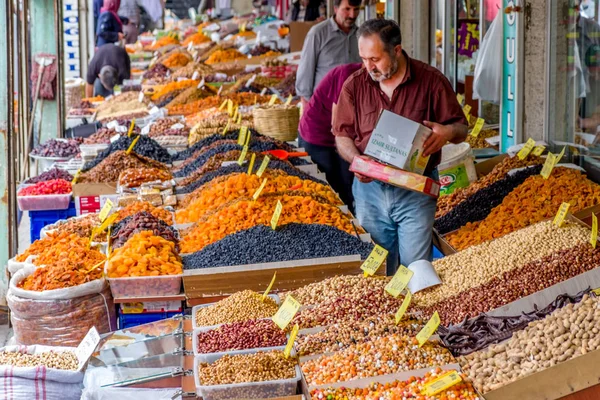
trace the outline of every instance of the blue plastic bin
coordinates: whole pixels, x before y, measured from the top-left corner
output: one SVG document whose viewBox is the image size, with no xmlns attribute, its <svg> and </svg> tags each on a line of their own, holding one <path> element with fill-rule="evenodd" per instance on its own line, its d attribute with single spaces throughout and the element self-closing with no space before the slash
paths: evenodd
<svg viewBox="0 0 600 400">
<path fill-rule="evenodd" d="M 118 329 L 124 329 L 157 321 L 167 319 L 179 314 L 182 314 L 182 312 L 165 312 L 151 313 L 129 314 L 122 314 L 119 309 L 119 318 L 118 322 L 119 324 Z"/>
<path fill-rule="evenodd" d="M 433 260 L 440 259 L 445 257 L 443 253 L 435 246 L 433 246 Z"/>
<path fill-rule="evenodd" d="M 30 225 L 30 239 L 31 243 L 40 238 L 41 229 L 46 226 L 56 223 L 57 221 L 76 216 L 76 209 L 73 201 L 71 202 L 68 209 L 62 210 L 51 210 L 29 211 Z"/>
</svg>

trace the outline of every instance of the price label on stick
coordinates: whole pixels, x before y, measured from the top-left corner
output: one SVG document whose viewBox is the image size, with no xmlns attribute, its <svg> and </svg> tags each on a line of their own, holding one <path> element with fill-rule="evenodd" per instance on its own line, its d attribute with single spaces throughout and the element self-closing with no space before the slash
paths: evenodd
<svg viewBox="0 0 600 400">
<path fill-rule="evenodd" d="M 231 99 L 230 98 L 227 102 L 227 112 L 230 117 L 233 115 L 233 103 Z"/>
<path fill-rule="evenodd" d="M 559 227 L 561 227 L 562 226 L 567 215 L 570 207 L 570 203 L 563 202 L 560 207 L 553 221 L 553 224 Z"/>
<path fill-rule="evenodd" d="M 475 125 L 471 132 L 471 135 L 477 138 L 482 129 L 485 123 L 485 120 L 481 118 L 477 118 Z"/>
<path fill-rule="evenodd" d="M 247 173 L 248 175 L 252 174 L 254 167 L 256 157 L 256 153 L 253 153 L 251 157 L 250 164 L 249 162 L 249 167 Z"/>
<path fill-rule="evenodd" d="M 79 169 L 74 176 L 71 183 L 72 183 L 72 185 L 76 184 L 77 180 L 81 173 L 81 169 Z"/>
<path fill-rule="evenodd" d="M 360 269 L 364 271 L 364 277 L 373 276 L 385 260 L 388 254 L 387 250 L 376 244 L 375 247 L 363 264 L 361 265 Z"/>
<path fill-rule="evenodd" d="M 242 116 L 241 111 L 238 115 L 237 120 L 237 124 L 240 125 L 241 125 L 242 121 Z"/>
<path fill-rule="evenodd" d="M 385 287 L 385 291 L 394 297 L 397 298 L 406 287 L 414 274 L 415 273 L 401 264 L 393 277 L 390 281 Z"/>
<path fill-rule="evenodd" d="M 223 111 L 226 106 L 227 106 L 228 101 L 226 98 L 226 101 L 225 99 L 219 108 L 219 111 Z"/>
<path fill-rule="evenodd" d="M 129 155 L 132 151 L 138 141 L 140 137 L 141 136 L 137 136 L 132 142 L 128 149 L 127 148 L 126 154 Z"/>
<path fill-rule="evenodd" d="M 130 136 L 132 135 L 135 124 L 135 118 L 133 118 L 130 125 L 128 132 L 128 137 L 132 137 Z"/>
<path fill-rule="evenodd" d="M 460 375 L 456 370 L 452 370 L 445 373 L 441 375 L 437 378 L 425 384 L 422 393 L 427 396 L 434 396 L 463 381 Z"/>
<path fill-rule="evenodd" d="M 104 222 L 99 226 L 101 227 L 97 228 L 98 232 L 101 232 L 107 229 L 107 227 L 111 225 L 116 219 L 118 217 L 118 213 L 114 213 L 104 220 Z"/>
<path fill-rule="evenodd" d="M 233 113 L 232 120 L 235 121 L 237 120 L 239 110 L 239 106 L 236 106 Z"/>
<path fill-rule="evenodd" d="M 291 354 L 291 352 L 293 348 L 293 346 L 299 330 L 299 325 L 295 324 L 291 331 L 289 339 L 286 346 L 284 350 L 284 356 L 288 359 Z"/>
<path fill-rule="evenodd" d="M 399 323 L 407 310 L 412 298 L 412 295 L 408 289 L 407 288 L 406 293 L 403 302 L 399 308 L 395 315 L 395 321 L 396 325 L 399 324 Z"/>
<path fill-rule="evenodd" d="M 263 294 L 262 299 L 263 303 L 265 301 L 276 279 L 276 270 L 270 283 L 267 288 Z"/>
<path fill-rule="evenodd" d="M 294 317 L 302 305 L 296 300 L 292 296 L 288 295 L 285 300 L 276 313 L 271 319 L 283 330 L 287 327 Z"/>
<path fill-rule="evenodd" d="M 282 211 L 282 203 L 278 200 L 275 210 L 270 222 L 271 224 L 272 229 L 275 230 L 277 226 L 278 221 Z"/>
<path fill-rule="evenodd" d="M 246 144 L 244 145 L 249 146 L 250 141 L 251 137 L 251 130 L 250 132 L 248 129 L 246 138 L 245 143 Z"/>
<path fill-rule="evenodd" d="M 471 106 L 467 104 L 463 107 L 463 111 L 468 121 L 470 120 L 470 116 Z"/>
<path fill-rule="evenodd" d="M 241 153 L 239 158 L 237 162 L 239 166 L 240 165 L 241 166 L 245 160 L 248 150 L 248 146 L 244 146 Z"/>
<path fill-rule="evenodd" d="M 533 149 L 535 146 L 535 141 L 531 138 L 530 137 L 523 147 L 517 154 L 517 155 L 520 160 L 524 160 L 529 154 Z"/>
<path fill-rule="evenodd" d="M 290 105 L 292 101 L 292 95 L 290 94 L 286 100 L 284 104 L 286 105 Z"/>
<path fill-rule="evenodd" d="M 544 179 L 548 179 L 556 163 L 555 164 L 556 157 L 555 155 L 549 152 L 547 156 L 546 160 L 541 171 L 541 175 L 542 175 Z"/>
<path fill-rule="evenodd" d="M 434 334 L 440 324 L 440 318 L 438 312 L 436 311 L 431 318 L 427 323 L 421 330 L 417 335 L 416 338 L 419 344 L 419 347 L 422 347 L 425 342 Z"/>
<path fill-rule="evenodd" d="M 275 94 L 273 94 L 270 99 L 270 100 L 268 104 L 269 106 L 273 106 L 275 103 L 277 99 L 277 95 Z"/>
<path fill-rule="evenodd" d="M 248 128 L 246 126 L 242 126 L 239 131 L 238 137 L 238 141 L 237 143 L 242 146 L 244 145 L 246 140 L 246 136 L 248 132 Z"/>
<path fill-rule="evenodd" d="M 462 106 L 462 105 L 464 101 L 464 96 L 460 93 L 456 95 L 457 99 L 457 100 L 461 106 Z"/>
<path fill-rule="evenodd" d="M 590 241 L 591 244 L 594 249 L 596 248 L 598 232 L 598 219 L 595 214 L 592 213 L 592 229 Z"/>
<path fill-rule="evenodd" d="M 267 178 L 265 178 L 258 189 L 257 189 L 253 195 L 253 200 L 256 201 L 260 195 L 260 194 L 264 188 L 266 184 L 267 180 Z"/>
<path fill-rule="evenodd" d="M 113 202 L 109 199 L 107 199 L 99 214 L 99 218 L 101 223 L 105 221 L 113 207 Z"/>
<path fill-rule="evenodd" d="M 261 178 L 266 169 L 270 161 L 270 157 L 265 155 L 261 164 L 257 172 L 257 176 Z"/>
<path fill-rule="evenodd" d="M 230 126 L 231 120 L 228 120 L 228 121 L 226 125 L 223 130 L 222 135 L 225 135 L 228 131 Z"/>
<path fill-rule="evenodd" d="M 540 156 L 542 155 L 545 149 L 545 146 L 541 145 L 540 145 L 538 146 L 537 146 L 533 149 L 531 154 L 532 154 L 539 157 Z"/>
<path fill-rule="evenodd" d="M 563 146 L 563 148 L 559 154 L 556 157 L 555 162 L 554 160 L 555 165 L 558 164 L 564 155 L 566 150 L 566 146 Z"/>
</svg>

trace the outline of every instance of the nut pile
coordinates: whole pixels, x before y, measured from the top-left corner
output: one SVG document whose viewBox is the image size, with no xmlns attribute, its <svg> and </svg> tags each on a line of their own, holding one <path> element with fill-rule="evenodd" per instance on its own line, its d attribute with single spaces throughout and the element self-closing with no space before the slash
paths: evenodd
<svg viewBox="0 0 600 400">
<path fill-rule="evenodd" d="M 555 311 L 544 319 L 530 323 L 524 330 L 516 332 L 509 341 L 492 345 L 486 349 L 459 358 L 462 369 L 477 389 L 484 393 L 491 391 L 523 377 L 600 348 L 600 314 L 599 299 L 586 296 L 580 302 L 576 304 L 569 304 Z"/>
<path fill-rule="evenodd" d="M 436 343 L 427 342 L 419 349 L 417 340 L 413 337 L 392 334 L 367 342 L 354 345 L 331 355 L 326 355 L 301 363 L 302 370 L 309 386 L 348 381 L 352 380 L 432 367 L 452 363 L 454 359 L 450 352 Z"/>
<path fill-rule="evenodd" d="M 162 182 L 172 180 L 172 175 L 168 171 L 156 168 L 131 168 L 122 171 L 119 175 L 118 182 L 120 186 L 129 188 L 142 186 L 142 183 L 159 181 Z"/>
<path fill-rule="evenodd" d="M 416 304 L 425 306 L 432 305 L 444 299 L 485 283 L 505 272 L 521 267 L 528 263 L 564 249 L 568 249 L 579 244 L 588 242 L 590 237 L 590 231 L 577 224 L 566 222 L 560 230 L 549 221 L 544 221 L 519 230 L 492 241 L 482 243 L 433 262 L 437 272 L 444 284 L 415 294 L 412 299 Z"/>
<path fill-rule="evenodd" d="M 477 138 L 469 134 L 465 140 L 471 147 L 475 149 L 484 148 L 489 148 L 494 147 L 485 140 L 498 135 L 498 131 L 491 129 L 486 129 L 479 132 Z"/>
<path fill-rule="evenodd" d="M 545 179 L 540 175 L 530 177 L 522 184 L 505 197 L 501 204 L 493 209 L 484 220 L 467 224 L 446 238 L 453 247 L 460 250 L 493 239 L 543 220 L 554 216 L 563 202 L 571 203 L 570 212 L 575 212 L 600 203 L 600 186 L 585 177 L 580 171 L 568 168 L 559 167 L 554 169 L 549 178 Z"/>
<path fill-rule="evenodd" d="M 285 332 L 280 329 L 271 319 L 265 319 L 261 320 L 251 320 L 227 324 L 222 325 L 215 329 L 198 333 L 197 340 L 197 351 L 203 354 L 239 350 L 283 346 L 287 344 L 287 338 Z"/>
<path fill-rule="evenodd" d="M 73 176 L 65 170 L 57 168 L 53 168 L 44 172 L 37 176 L 28 179 L 23 183 L 28 184 L 33 184 L 45 181 L 60 179 L 66 180 L 66 181 L 70 182 L 73 180 Z"/>
<path fill-rule="evenodd" d="M 16 367 L 28 367 L 30 368 L 42 366 L 53 369 L 77 371 L 79 362 L 77 356 L 72 351 L 59 352 L 51 351 L 34 354 L 30 354 L 19 352 L 10 352 L 4 351 L 0 353 L 0 365 L 10 365 Z"/>
<path fill-rule="evenodd" d="M 367 279 L 359 275 L 343 275 L 331 277 L 321 281 L 309 284 L 295 290 L 289 292 L 285 295 L 290 295 L 299 302 L 306 306 L 327 302 L 334 298 L 341 297 L 345 297 L 355 299 L 362 297 L 364 293 L 379 290 L 383 291 L 389 281 L 388 278 L 380 277 L 375 276 Z"/>
<path fill-rule="evenodd" d="M 447 299 L 426 310 L 425 314 L 432 314 L 435 310 L 439 313 L 442 323 L 458 323 L 468 316 L 473 316 L 496 308 L 529 295 L 588 271 L 600 265 L 600 250 L 594 249 L 586 242 L 570 249 L 565 249 L 524 265 L 523 267 L 503 273 L 482 285 Z"/>
<path fill-rule="evenodd" d="M 115 135 L 119 134 L 116 130 L 104 127 L 99 129 L 99 130 L 89 137 L 84 139 L 84 144 L 111 144 L 110 139 Z M 141 130 L 138 126 L 134 126 L 133 133 L 135 134 L 139 134 Z M 125 125 L 129 130 L 129 124 Z"/>
<path fill-rule="evenodd" d="M 65 140 L 51 139 L 46 142 L 42 144 L 37 146 L 32 150 L 31 154 L 42 157 L 65 158 L 69 158 L 74 156 L 79 153 L 79 146 L 77 142 L 73 140 Z"/>
<path fill-rule="evenodd" d="M 59 224 L 55 224 L 54 227 L 58 233 L 72 233 L 84 238 L 89 238 L 92 233 L 92 229 L 100 225 L 98 214 L 88 214 L 83 216 L 78 217 L 70 218 Z"/>
<path fill-rule="evenodd" d="M 117 182 L 121 171 L 134 168 L 156 168 L 162 170 L 168 170 L 164 164 L 134 153 L 126 154 L 126 151 L 119 150 L 109 155 L 96 165 L 79 176 L 78 182 L 85 183 Z"/>
<path fill-rule="evenodd" d="M 182 124 L 177 120 L 170 118 L 160 118 L 153 122 L 151 126 L 149 131 L 148 136 L 152 138 L 163 136 L 188 136 L 189 132 L 189 128 Z M 177 126 L 181 124 L 181 127 Z"/>
<path fill-rule="evenodd" d="M 18 191 L 18 196 L 32 196 L 45 195 L 64 194 L 71 193 L 71 182 L 61 179 L 56 179 L 54 180 L 42 181 L 31 186 L 26 187 Z"/>
<path fill-rule="evenodd" d="M 542 165 L 545 161 L 541 158 L 530 154 L 525 160 L 521 160 L 517 157 L 508 157 L 494 167 L 490 173 L 482 177 L 465 188 L 459 188 L 449 195 L 441 197 L 438 200 L 435 218 L 439 218 L 448 212 L 458 204 L 481 189 L 505 177 L 507 173 L 513 169 L 536 165 Z"/>
<path fill-rule="evenodd" d="M 143 74 L 143 78 L 145 79 L 164 78 L 170 70 L 169 68 L 160 63 L 156 63 L 149 69 Z"/>
<path fill-rule="evenodd" d="M 273 298 L 267 297 L 263 302 L 262 294 L 257 293 L 250 290 L 245 290 L 236 293 L 214 304 L 207 307 L 199 308 L 196 312 L 196 327 L 210 326 L 214 325 L 266 318 L 271 318 L 277 311 L 279 307 Z"/>
<path fill-rule="evenodd" d="M 358 238 L 331 226 L 312 224 L 299 224 L 291 223 L 272 230 L 270 226 L 260 225 L 228 235 L 216 242 L 205 247 L 199 251 L 183 257 L 184 269 L 193 269 L 287 261 L 292 260 L 300 260 L 309 258 L 332 257 L 357 254 L 361 254 L 361 259 L 366 259 L 371 251 L 373 246 L 369 243 L 363 242 Z M 230 252 L 234 247 L 236 252 Z"/>
<path fill-rule="evenodd" d="M 167 150 L 162 147 L 152 139 L 143 135 L 138 138 L 133 150 L 136 154 L 143 156 L 161 163 L 171 163 L 171 157 Z M 137 137 L 124 135 L 116 141 L 110 144 L 108 148 L 104 150 L 91 162 L 85 164 L 83 171 L 87 171 L 97 165 L 114 152 L 121 151 L 126 151 Z"/>
<path fill-rule="evenodd" d="M 146 211 L 142 211 L 135 214 L 124 219 L 117 224 L 112 232 L 111 239 L 112 248 L 121 248 L 131 237 L 131 236 L 144 230 L 152 231 L 155 236 L 159 236 L 167 240 L 176 243 L 176 250 L 178 246 L 178 235 L 177 231 L 162 220 L 154 216 Z"/>
<path fill-rule="evenodd" d="M 282 351 L 275 351 L 259 352 L 250 354 L 226 355 L 211 364 L 205 363 L 199 363 L 199 375 L 201 385 L 219 385 L 250 382 L 257 382 L 290 379 L 296 377 L 296 360 L 293 358 L 286 358 Z"/>
</svg>

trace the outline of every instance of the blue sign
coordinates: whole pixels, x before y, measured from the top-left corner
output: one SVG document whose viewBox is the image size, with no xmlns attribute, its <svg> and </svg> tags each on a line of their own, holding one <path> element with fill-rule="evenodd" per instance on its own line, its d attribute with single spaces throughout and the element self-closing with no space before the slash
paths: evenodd
<svg viewBox="0 0 600 400">
<path fill-rule="evenodd" d="M 506 152 L 508 148 L 516 143 L 517 119 L 516 93 L 517 89 L 517 48 L 518 44 L 517 35 L 517 12 L 504 13 L 503 20 L 503 72 L 502 89 L 501 112 L 501 133 L 500 152 Z M 515 6 L 515 0 L 503 0 L 504 8 Z"/>
</svg>

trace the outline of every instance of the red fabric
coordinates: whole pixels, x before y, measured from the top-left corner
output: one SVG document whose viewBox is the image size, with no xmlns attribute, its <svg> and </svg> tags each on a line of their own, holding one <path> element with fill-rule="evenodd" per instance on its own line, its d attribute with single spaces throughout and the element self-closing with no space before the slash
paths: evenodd
<svg viewBox="0 0 600 400">
<path fill-rule="evenodd" d="M 52 59 L 52 63 L 44 68 L 41 81 L 40 92 L 38 97 L 39 99 L 54 100 L 57 86 L 57 64 L 55 55 L 44 53 L 39 53 L 34 56 L 33 60 L 31 76 L 32 86 L 31 84 L 32 94 L 32 98 L 35 97 L 35 91 L 37 87 L 38 77 L 40 70 L 40 65 L 35 60 L 43 57 Z"/>
</svg>

